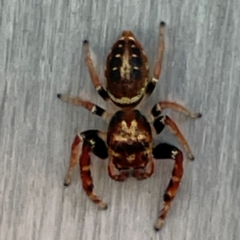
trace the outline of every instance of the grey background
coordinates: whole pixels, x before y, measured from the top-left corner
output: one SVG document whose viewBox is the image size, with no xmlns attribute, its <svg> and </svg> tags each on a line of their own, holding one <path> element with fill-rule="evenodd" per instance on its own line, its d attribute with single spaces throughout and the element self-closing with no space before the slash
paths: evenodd
<svg viewBox="0 0 240 240">
<path fill-rule="evenodd" d="M 36 0 L 0 0 L 0 181 L 0 240 L 38 240 L 113 239 L 121 240 L 132 239 L 205 240 L 209 239 L 238 240 L 240 233 L 240 195 L 239 188 L 240 176 L 239 153 L 240 131 L 239 127 L 240 117 L 239 103 L 240 49 L 239 39 L 240 35 L 240 0 L 222 0 L 142 1 L 132 0 L 126 1 Z M 100 211 L 86 196 L 81 186 L 78 169 L 75 170 L 72 185 L 65 189 L 62 184 L 68 163 L 71 143 L 77 131 L 95 128 L 106 131 L 107 123 L 83 109 L 66 104 L 55 98 L 58 92 L 79 95 L 106 108 L 106 105 L 95 92 L 86 69 L 82 52 L 82 40 L 89 39 L 97 68 L 103 82 L 103 76 L 105 60 L 109 50 L 124 29 L 132 30 L 143 45 L 153 68 L 158 39 L 158 26 L 161 19 L 167 23 L 167 40 L 163 71 L 158 86 L 142 110 L 146 113 L 157 100 L 169 100 L 178 102 L 203 113 L 203 119 L 191 120 L 180 114 L 166 111 L 177 123 L 190 143 L 196 158 L 194 162 L 185 161 L 185 171 L 180 190 L 172 206 L 163 229 L 156 233 L 153 229 L 162 201 L 163 192 L 170 179 L 173 163 L 169 161 L 157 161 L 155 174 L 149 179 L 139 182 L 132 178 L 123 183 L 115 182 L 107 176 L 107 162 L 93 157 L 93 175 L 96 191 L 109 205 L 108 211 Z M 179 145 L 170 132 L 166 130 L 157 140 Z"/>
</svg>

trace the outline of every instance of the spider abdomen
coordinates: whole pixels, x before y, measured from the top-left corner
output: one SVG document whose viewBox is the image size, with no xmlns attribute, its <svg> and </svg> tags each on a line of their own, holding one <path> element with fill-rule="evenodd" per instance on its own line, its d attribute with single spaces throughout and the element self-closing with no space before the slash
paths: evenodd
<svg viewBox="0 0 240 240">
<path fill-rule="evenodd" d="M 118 41 L 113 45 L 112 50 L 108 56 L 106 66 L 105 76 L 107 81 L 108 91 L 110 97 L 112 101 L 116 104 L 120 106 L 128 107 L 132 107 L 138 104 L 142 98 L 149 80 L 149 70 L 148 61 L 143 49 L 141 45 L 135 37 L 130 31 L 124 31 Z"/>
</svg>

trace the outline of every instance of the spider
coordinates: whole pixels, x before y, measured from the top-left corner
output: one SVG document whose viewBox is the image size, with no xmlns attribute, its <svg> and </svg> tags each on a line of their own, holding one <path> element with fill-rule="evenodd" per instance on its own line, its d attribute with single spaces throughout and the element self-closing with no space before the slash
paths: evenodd
<svg viewBox="0 0 240 240">
<path fill-rule="evenodd" d="M 153 146 L 153 135 L 161 133 L 165 126 L 169 127 L 183 146 L 187 153 L 189 159 L 193 160 L 194 157 L 188 143 L 176 124 L 168 115 L 160 115 L 164 109 L 169 108 L 183 113 L 192 118 L 200 118 L 201 114 L 192 112 L 177 103 L 165 101 L 158 102 L 151 110 L 149 119 L 145 116 L 136 108 L 141 101 L 152 93 L 157 83 L 161 73 L 165 44 L 165 34 L 166 24 L 162 21 L 159 28 L 160 32 L 159 43 L 153 77 L 149 78 L 149 69 L 148 60 L 143 48 L 131 31 L 123 31 L 122 35 L 113 46 L 107 58 L 105 74 L 106 82 L 106 91 L 101 84 L 91 58 L 89 48 L 89 44 L 87 40 L 82 43 L 85 51 L 85 59 L 92 82 L 97 92 L 105 101 L 109 101 L 119 108 L 117 112 L 112 114 L 103 109 L 92 102 L 86 101 L 79 97 L 72 97 L 65 94 L 57 94 L 57 97 L 64 101 L 75 105 L 84 107 L 93 113 L 101 117 L 109 123 L 107 133 L 96 130 L 89 130 L 77 134 L 72 144 L 71 155 L 68 170 L 65 178 L 64 185 L 67 186 L 71 183 L 71 179 L 73 168 L 77 165 L 79 157 L 80 170 L 83 188 L 89 198 L 101 208 L 106 210 L 107 204 L 100 199 L 93 191 L 94 186 L 91 175 L 90 164 L 90 152 L 102 159 L 108 158 L 108 172 L 110 177 L 117 181 L 123 181 L 131 174 L 135 178 L 139 180 L 148 178 L 154 173 L 154 159 L 172 159 L 175 163 L 172 173 L 172 177 L 165 191 L 163 198 L 164 204 L 154 228 L 159 231 L 163 224 L 172 202 L 178 190 L 181 179 L 183 175 L 183 154 L 180 149 L 167 143 L 163 143 Z"/>
</svg>

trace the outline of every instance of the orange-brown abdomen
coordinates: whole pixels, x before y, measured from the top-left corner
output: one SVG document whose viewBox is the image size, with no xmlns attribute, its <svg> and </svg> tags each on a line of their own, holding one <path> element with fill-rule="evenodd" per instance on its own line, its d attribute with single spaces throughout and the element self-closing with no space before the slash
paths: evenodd
<svg viewBox="0 0 240 240">
<path fill-rule="evenodd" d="M 141 45 L 130 31 L 124 31 L 118 41 L 113 45 L 112 50 L 108 56 L 107 59 L 105 75 L 107 83 L 108 92 L 112 101 L 119 106 L 130 107 L 134 106 L 141 100 L 148 82 L 149 80 L 149 72 L 148 61 L 146 56 Z"/>
</svg>

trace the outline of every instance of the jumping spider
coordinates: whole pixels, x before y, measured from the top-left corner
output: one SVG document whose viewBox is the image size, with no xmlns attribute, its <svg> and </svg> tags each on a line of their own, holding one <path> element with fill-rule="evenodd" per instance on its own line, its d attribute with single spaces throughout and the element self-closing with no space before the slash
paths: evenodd
<svg viewBox="0 0 240 240">
<path fill-rule="evenodd" d="M 128 169 L 132 169 L 132 176 L 139 180 L 148 178 L 154 173 L 154 159 L 171 159 L 175 161 L 171 179 L 163 197 L 164 205 L 156 222 L 155 229 L 159 230 L 163 224 L 172 201 L 177 193 L 183 173 L 183 156 L 182 151 L 175 147 L 166 143 L 159 144 L 153 148 L 153 134 L 160 134 L 166 125 L 172 130 L 186 151 L 189 159 L 193 160 L 194 157 L 188 143 L 173 120 L 167 116 L 160 116 L 162 112 L 166 107 L 183 113 L 192 118 L 200 118 L 202 114 L 191 112 L 184 107 L 174 102 L 158 102 L 151 110 L 151 119 L 147 119 L 136 107 L 144 97 L 148 97 L 154 90 L 161 73 L 165 43 L 165 22 L 160 22 L 160 37 L 153 77 L 149 79 L 149 69 L 148 60 L 143 48 L 131 31 L 124 31 L 121 36 L 113 46 L 111 51 L 107 58 L 105 74 L 107 86 L 105 90 L 101 84 L 95 70 L 90 54 L 88 41 L 84 40 L 85 58 L 92 82 L 98 93 L 105 101 L 112 101 L 116 106 L 120 108 L 115 114 L 111 114 L 100 107 L 90 102 L 77 97 L 73 97 L 63 94 L 58 94 L 57 97 L 66 102 L 85 107 L 85 108 L 109 122 L 108 131 L 104 133 L 97 130 L 91 130 L 85 131 L 77 135 L 72 144 L 72 148 L 68 171 L 64 182 L 65 186 L 69 185 L 71 181 L 72 170 L 78 162 L 78 158 L 80 154 L 79 162 L 83 188 L 90 199 L 97 204 L 103 209 L 107 209 L 107 204 L 101 200 L 98 196 L 93 193 L 93 184 L 90 167 L 90 152 L 94 153 L 97 157 L 104 159 L 109 158 L 108 167 L 108 172 L 110 177 L 117 181 L 124 181 L 129 175 Z M 81 150 L 79 144 L 82 143 Z"/>
</svg>

